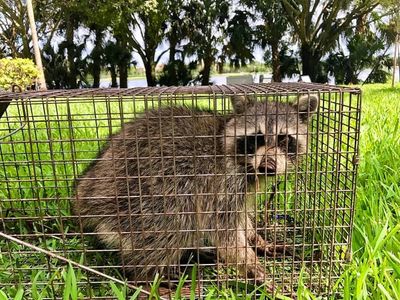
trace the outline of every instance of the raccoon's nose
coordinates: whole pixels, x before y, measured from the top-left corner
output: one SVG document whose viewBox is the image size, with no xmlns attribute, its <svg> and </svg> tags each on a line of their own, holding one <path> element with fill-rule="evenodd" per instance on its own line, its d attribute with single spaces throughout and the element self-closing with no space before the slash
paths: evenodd
<svg viewBox="0 0 400 300">
<path fill-rule="evenodd" d="M 260 166 L 258 169 L 258 173 L 263 174 L 265 174 L 266 171 L 267 176 L 270 175 L 274 175 L 276 173 L 276 169 L 273 167 L 269 167 L 265 168 L 265 166 Z"/>
<path fill-rule="evenodd" d="M 274 175 L 276 172 L 276 164 L 275 162 L 271 160 L 272 161 L 268 161 L 267 164 L 263 163 L 258 167 L 258 172 L 262 174 L 266 172 L 266 175 Z"/>
</svg>

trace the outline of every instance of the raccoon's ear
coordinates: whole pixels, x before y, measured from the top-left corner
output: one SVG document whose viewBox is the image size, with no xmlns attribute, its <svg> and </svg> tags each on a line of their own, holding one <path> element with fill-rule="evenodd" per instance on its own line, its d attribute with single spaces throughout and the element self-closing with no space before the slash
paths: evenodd
<svg viewBox="0 0 400 300">
<path fill-rule="evenodd" d="M 311 95 L 306 94 L 299 97 L 298 101 L 294 105 L 295 109 L 299 112 L 299 116 L 301 120 L 305 122 L 309 120 L 312 116 L 318 109 L 319 103 L 319 96 L 316 94 L 309 94 Z"/>
<path fill-rule="evenodd" d="M 253 106 L 256 102 L 256 97 L 253 95 L 235 95 L 231 97 L 231 101 L 233 106 L 233 110 L 236 114 L 240 114 L 245 112 L 245 110 Z"/>
</svg>

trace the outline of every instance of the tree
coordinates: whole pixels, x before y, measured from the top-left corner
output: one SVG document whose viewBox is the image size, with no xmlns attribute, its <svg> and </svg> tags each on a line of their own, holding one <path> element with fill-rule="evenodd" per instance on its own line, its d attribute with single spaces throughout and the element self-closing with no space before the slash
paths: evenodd
<svg viewBox="0 0 400 300">
<path fill-rule="evenodd" d="M 84 1 L 75 1 L 77 11 L 79 12 L 81 25 L 86 26 L 91 32 L 93 48 L 87 58 L 88 62 L 88 70 L 93 78 L 92 88 L 98 88 L 100 85 L 100 80 L 101 68 L 105 66 L 103 64 L 104 48 L 105 46 L 103 42 L 104 37 L 107 30 L 107 27 L 110 23 L 110 6 L 97 0 L 88 0 Z M 96 13 L 92 12 L 96 11 Z"/>
<path fill-rule="evenodd" d="M 121 52 L 120 50 L 115 42 L 109 41 L 105 46 L 104 50 L 103 63 L 107 68 L 110 73 L 111 77 L 111 87 L 116 88 L 114 87 L 118 87 L 117 78 L 117 67 L 122 50 Z"/>
<path fill-rule="evenodd" d="M 263 20 L 262 24 L 257 25 L 256 32 L 257 39 L 260 41 L 263 48 L 269 46 L 271 50 L 270 54 L 273 76 L 273 81 L 280 82 L 282 79 L 281 65 L 282 63 L 280 59 L 286 50 L 282 49 L 287 46 L 283 38 L 289 29 L 288 22 L 284 9 L 280 0 L 262 1 L 264 0 L 247 0 L 243 2 L 249 7 L 255 9 L 257 18 Z"/>
<path fill-rule="evenodd" d="M 364 16 L 372 11 L 379 4 L 379 0 L 363 0 L 359 1 L 341 0 L 317 0 L 313 1 L 295 0 L 281 0 L 289 22 L 293 29 L 295 35 L 300 44 L 300 55 L 302 62 L 302 73 L 309 75 L 312 81 L 324 82 L 326 78 L 321 71 L 321 61 L 322 57 L 335 47 L 339 37 L 343 32 L 353 25 L 353 21 Z"/>
<path fill-rule="evenodd" d="M 222 50 L 224 57 L 227 56 L 230 61 L 230 65 L 237 69 L 242 66 L 245 66 L 254 59 L 253 52 L 255 44 L 254 37 L 254 32 L 250 24 L 249 20 L 251 17 L 250 13 L 244 10 L 235 10 L 233 17 L 229 19 L 227 28 L 225 33 L 228 43 L 224 46 Z"/>
<path fill-rule="evenodd" d="M 333 73 L 337 83 L 346 84 L 359 84 L 359 74 L 366 69 L 371 68 L 373 73 L 369 79 L 373 82 L 386 82 L 388 73 L 383 70 L 383 66 L 387 65 L 388 57 L 385 55 L 379 55 L 385 48 L 384 42 L 380 36 L 375 32 L 369 31 L 363 32 L 355 31 L 352 35 L 347 37 L 346 47 L 346 51 L 343 50 L 330 54 L 327 60 L 328 71 Z"/>
<path fill-rule="evenodd" d="M 171 86 L 175 86 L 186 85 L 193 79 L 192 75 L 192 71 L 196 68 L 196 63 L 194 62 L 188 64 L 190 65 L 186 65 L 183 60 L 176 59 L 164 66 L 164 68 L 158 80 L 160 85 Z"/>
<path fill-rule="evenodd" d="M 294 75 L 298 75 L 300 71 L 298 67 L 299 65 L 299 60 L 295 50 L 289 49 L 288 44 L 282 43 L 278 54 L 278 58 L 276 59 L 279 64 L 278 71 L 279 71 L 278 75 L 276 72 L 275 76 L 279 75 L 279 77 L 275 77 L 273 75 L 273 81 L 280 82 L 283 76 L 291 77 Z M 264 59 L 267 64 L 272 64 L 272 54 L 270 51 L 266 51 L 264 55 Z"/>
<path fill-rule="evenodd" d="M 86 79 L 88 71 L 87 60 L 83 56 L 83 52 L 85 48 L 85 43 L 82 43 L 74 47 L 73 57 L 75 57 L 74 62 L 74 68 L 72 73 L 71 70 L 70 59 L 66 55 L 68 43 L 65 40 L 58 45 L 58 52 L 49 44 L 46 44 L 43 49 L 43 62 L 45 66 L 45 75 L 47 86 L 51 89 L 55 88 L 58 89 L 67 89 L 76 88 L 89 85 Z"/>
<path fill-rule="evenodd" d="M 100 82 L 101 68 L 105 65 L 103 64 L 104 60 L 103 58 L 105 49 L 104 48 L 103 41 L 104 33 L 104 29 L 103 29 L 96 26 L 91 28 L 94 32 L 94 46 L 88 58 L 90 61 L 89 65 L 88 63 L 89 71 L 93 77 L 93 83 L 92 87 L 94 88 L 98 88 L 100 86 Z"/>
<path fill-rule="evenodd" d="M 117 64 L 120 77 L 120 87 L 127 87 L 128 68 L 132 61 L 132 57 L 131 52 L 134 51 L 138 53 L 142 60 L 146 70 L 146 77 L 148 85 L 152 86 L 156 84 L 155 73 L 155 67 L 161 57 L 155 58 L 155 53 L 158 46 L 164 38 L 165 22 L 167 15 L 164 1 L 157 1 L 153 0 L 141 1 L 132 0 L 126 1 L 119 0 L 114 2 L 106 1 L 98 1 L 103 10 L 107 10 L 107 15 L 112 17 L 109 25 L 117 46 L 120 55 Z"/>
<path fill-rule="evenodd" d="M 187 39 L 192 29 L 191 25 L 189 20 L 185 14 L 186 12 L 184 8 L 186 4 L 187 0 L 166 0 L 166 8 L 168 15 L 166 22 L 166 26 L 165 37 L 169 45 L 169 62 L 173 62 L 177 59 L 177 55 L 179 55 L 182 61 L 184 57 L 184 54 L 182 46 L 183 40 Z"/>
<path fill-rule="evenodd" d="M 27 18 L 26 4 L 21 0 L 7 0 L 3 1 L 0 1 L 0 43 L 3 56 L 9 56 L 14 58 L 19 57 L 30 58 L 31 54 L 29 45 L 30 39 L 28 34 L 29 26 L 29 22 L 26 22 Z"/>
<path fill-rule="evenodd" d="M 165 39 L 168 44 L 169 56 L 168 63 L 164 66 L 163 70 L 158 79 L 159 84 L 168 86 L 175 85 L 187 85 L 193 78 L 192 73 L 196 68 L 195 61 L 188 64 L 185 63 L 186 54 L 184 50 L 184 43 L 189 43 L 188 38 L 192 29 L 191 25 L 185 14 L 186 12 L 184 8 L 185 4 L 185 0 L 166 0 L 166 9 L 168 13 L 168 17 L 166 23 Z"/>
<path fill-rule="evenodd" d="M 141 58 L 144 64 L 147 82 L 148 86 L 152 86 L 156 85 L 156 79 L 155 68 L 161 58 L 169 49 L 164 50 L 156 59 L 156 50 L 157 48 L 164 38 L 164 34 L 166 29 L 167 13 L 163 1 L 158 1 L 157 9 L 145 11 L 138 13 L 134 13 L 135 28 L 138 29 L 142 42 L 134 36 L 132 36 L 131 41 L 133 47 L 137 52 Z"/>
<path fill-rule="evenodd" d="M 337 49 L 330 54 L 326 62 L 327 70 L 335 75 L 336 83 L 355 84 L 359 83 L 359 74 L 367 69 L 372 69 L 366 81 L 369 82 L 386 82 L 389 74 L 386 70 L 391 68 L 389 55 L 387 55 L 388 47 L 394 40 L 395 34 L 391 25 L 386 18 L 382 18 L 382 7 L 357 19 L 354 27 L 350 28 L 340 35 L 341 42 L 337 44 Z"/>
<path fill-rule="evenodd" d="M 31 58 L 32 54 L 30 45 L 31 41 L 31 37 L 28 33 L 29 29 L 29 22 L 27 22 L 27 11 L 25 1 L 19 0 L 4 0 L 0 2 L 0 56 L 7 57 L 18 57 Z M 58 10 L 53 2 L 58 2 L 54 0 L 40 0 L 34 2 L 34 11 L 36 18 L 36 20 L 38 39 L 42 41 L 51 39 L 57 29 L 60 18 L 59 10 Z"/>
<path fill-rule="evenodd" d="M 397 61 L 398 59 L 397 54 L 400 50 L 399 48 L 400 40 L 400 2 L 397 0 L 384 0 L 380 3 L 388 13 L 390 17 L 389 25 L 387 29 L 391 34 L 391 38 L 388 39 L 394 44 L 393 66 L 392 83 L 392 87 L 394 87 L 395 81 L 395 76 L 396 66 L 398 65 Z M 399 69 L 399 79 L 400 77 L 400 67 Z"/>
<path fill-rule="evenodd" d="M 218 52 L 218 46 L 222 44 L 224 30 L 227 25 L 227 21 L 229 17 L 229 12 L 230 2 L 224 0 L 220 1 L 214 0 L 206 0 L 202 1 L 198 0 L 192 0 L 185 6 L 186 16 L 191 25 L 192 30 L 189 35 L 190 42 L 185 46 L 185 50 L 188 55 L 195 55 L 199 61 L 201 61 L 203 66 L 199 75 L 202 85 L 208 85 L 210 81 L 210 74 L 212 65 L 215 61 L 216 56 Z"/>
</svg>

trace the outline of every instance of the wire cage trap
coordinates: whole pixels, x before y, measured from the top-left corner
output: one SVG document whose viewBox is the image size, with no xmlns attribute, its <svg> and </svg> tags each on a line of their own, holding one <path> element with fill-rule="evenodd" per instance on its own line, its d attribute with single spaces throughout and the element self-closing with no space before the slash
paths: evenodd
<svg viewBox="0 0 400 300">
<path fill-rule="evenodd" d="M 219 290 L 230 289 L 237 295 L 252 295 L 255 299 L 262 289 L 268 293 L 294 294 L 300 281 L 315 294 L 329 295 L 350 257 L 359 141 L 361 93 L 359 89 L 306 83 L 272 84 L 195 87 L 172 87 L 51 91 L 0 94 L 3 114 L 0 120 L 0 215 L 0 288 L 12 294 L 19 286 L 24 289 L 26 299 L 35 298 L 34 293 L 41 293 L 43 299 L 61 299 L 68 275 L 64 262 L 71 262 L 81 297 L 89 299 L 111 299 L 109 284 L 113 280 L 145 288 L 155 283 L 170 296 L 183 284 L 189 283 L 197 298 L 212 294 L 217 298 Z"/>
</svg>

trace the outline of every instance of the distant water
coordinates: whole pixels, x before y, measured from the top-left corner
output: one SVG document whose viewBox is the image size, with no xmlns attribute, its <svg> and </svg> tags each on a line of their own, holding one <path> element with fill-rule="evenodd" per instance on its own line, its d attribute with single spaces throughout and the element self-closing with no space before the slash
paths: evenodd
<svg viewBox="0 0 400 300">
<path fill-rule="evenodd" d="M 135 87 L 147 87 L 147 82 L 145 78 L 139 78 L 135 79 L 128 79 L 128 88 Z M 227 75 L 217 75 L 210 78 L 211 82 L 216 85 L 221 85 L 227 83 Z M 296 82 L 300 79 L 298 75 L 294 75 L 293 77 L 289 78 L 287 77 L 283 78 L 282 82 Z M 371 69 L 366 69 L 359 74 L 359 79 L 365 80 L 371 71 Z M 109 78 L 100 81 L 100 87 L 106 88 L 111 86 L 111 82 Z M 335 78 L 332 76 L 328 76 L 328 84 L 335 84 Z M 259 76 L 262 74 L 257 74 L 253 76 L 255 84 L 259 82 Z M 272 74 L 264 74 L 264 77 L 272 77 Z"/>
</svg>

